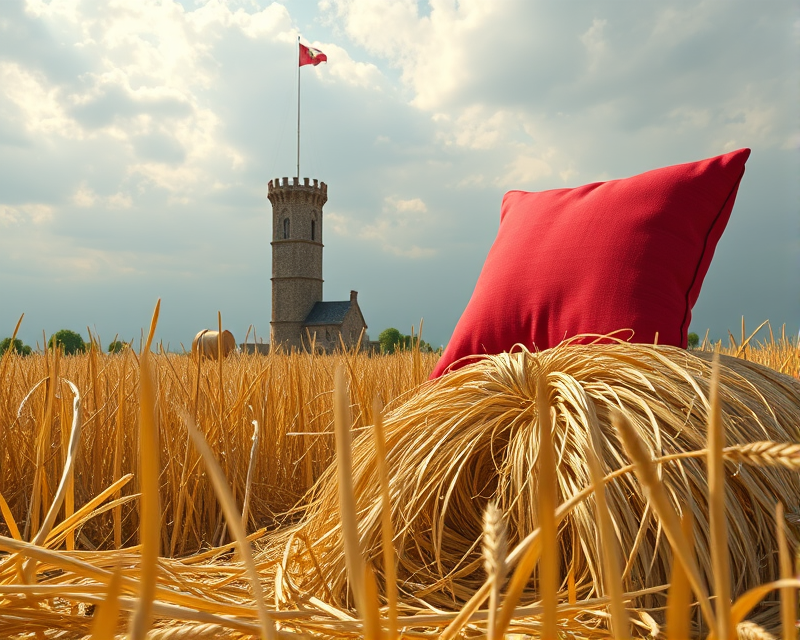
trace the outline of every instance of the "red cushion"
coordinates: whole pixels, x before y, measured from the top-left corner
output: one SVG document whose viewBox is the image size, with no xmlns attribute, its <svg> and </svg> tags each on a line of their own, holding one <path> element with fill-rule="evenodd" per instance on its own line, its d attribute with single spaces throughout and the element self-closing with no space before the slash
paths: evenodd
<svg viewBox="0 0 800 640">
<path fill-rule="evenodd" d="M 718 241 L 727 224 L 750 149 L 742 149 L 715 158 L 657 169 L 630 178 L 542 192 L 510 191 L 504 196 L 499 230 L 469 302 L 431 378 L 439 377 L 455 361 L 474 354 L 491 354 L 509 351 L 516 342 L 542 351 L 578 334 L 606 334 L 625 329 L 633 330 L 621 336 L 634 342 L 653 343 L 658 333 L 658 343 L 686 347 L 691 314 Z"/>
</svg>

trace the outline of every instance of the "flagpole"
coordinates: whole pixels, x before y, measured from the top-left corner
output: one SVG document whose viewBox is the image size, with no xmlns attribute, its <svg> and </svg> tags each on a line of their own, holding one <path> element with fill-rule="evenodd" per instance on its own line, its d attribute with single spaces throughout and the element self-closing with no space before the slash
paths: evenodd
<svg viewBox="0 0 800 640">
<path fill-rule="evenodd" d="M 300 46 L 300 37 L 298 34 L 297 43 L 298 41 L 297 58 L 297 70 L 298 74 L 297 91 L 297 177 L 299 182 L 300 174 L 300 66 L 299 62 Z"/>
</svg>

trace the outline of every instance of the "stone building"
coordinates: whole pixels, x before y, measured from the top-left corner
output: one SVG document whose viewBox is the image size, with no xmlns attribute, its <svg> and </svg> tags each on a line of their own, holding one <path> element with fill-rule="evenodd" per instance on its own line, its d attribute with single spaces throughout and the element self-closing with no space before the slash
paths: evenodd
<svg viewBox="0 0 800 640">
<path fill-rule="evenodd" d="M 348 346 L 355 345 L 367 327 L 358 304 L 356 291 L 351 291 L 349 300 L 328 302 L 323 302 L 323 216 L 322 211 L 327 199 L 327 184 L 316 181 L 284 178 L 268 182 L 268 198 L 272 206 L 272 317 L 270 325 L 270 343 L 288 348 L 308 349 L 312 338 L 318 349 L 331 351 L 340 345 L 340 338 Z M 366 347 L 368 340 L 365 334 L 363 343 Z"/>
</svg>

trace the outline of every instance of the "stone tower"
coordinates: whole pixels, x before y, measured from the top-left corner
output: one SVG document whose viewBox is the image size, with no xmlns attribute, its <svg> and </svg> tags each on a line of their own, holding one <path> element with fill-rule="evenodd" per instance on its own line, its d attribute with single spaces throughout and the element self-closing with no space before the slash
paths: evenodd
<svg viewBox="0 0 800 640">
<path fill-rule="evenodd" d="M 301 185 L 298 178 L 284 178 L 268 182 L 268 197 L 273 208 L 272 263 L 272 315 L 270 331 L 270 343 L 275 346 L 281 344 L 286 348 L 303 346 L 303 323 L 314 305 L 323 299 L 322 240 L 322 209 L 327 200 L 327 185 L 316 180 L 310 183 L 309 178 L 304 178 Z"/>
</svg>

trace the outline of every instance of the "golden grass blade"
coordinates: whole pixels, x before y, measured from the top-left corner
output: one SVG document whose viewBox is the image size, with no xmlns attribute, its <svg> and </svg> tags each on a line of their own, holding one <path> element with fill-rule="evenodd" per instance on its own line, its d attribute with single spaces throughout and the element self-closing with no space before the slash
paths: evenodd
<svg viewBox="0 0 800 640">
<path fill-rule="evenodd" d="M 126 474 L 99 494 L 95 496 L 69 517 L 61 521 L 58 525 L 54 526 L 42 544 L 48 547 L 53 547 L 55 539 L 63 539 L 66 532 L 73 531 L 77 527 L 102 503 L 113 494 L 117 493 L 134 478 L 133 474 Z"/>
<path fill-rule="evenodd" d="M 688 640 L 690 632 L 691 590 L 687 574 L 683 565 L 678 559 L 673 558 L 670 580 L 670 587 L 667 600 L 666 623 L 667 640 Z M 681 518 L 681 528 L 686 539 L 693 540 L 693 518 L 690 510 L 686 509 Z"/>
<path fill-rule="evenodd" d="M 396 552 L 391 517 L 391 507 L 385 436 L 383 425 L 383 413 L 380 401 L 375 395 L 372 410 L 373 414 L 376 455 L 380 482 L 381 502 L 381 537 L 387 605 L 388 605 L 388 640 L 397 640 L 397 599 Z"/>
<path fill-rule="evenodd" d="M 154 309 L 153 315 L 151 319 L 151 323 L 149 329 L 148 336 L 145 343 L 143 351 L 148 354 L 150 351 L 158 321 L 160 310 L 160 298 L 159 298 Z"/>
<path fill-rule="evenodd" d="M 125 384 L 127 375 L 128 355 L 132 349 L 124 349 L 122 372 L 118 386 L 118 391 L 116 425 L 114 443 L 113 472 L 112 480 L 116 482 L 122 475 L 122 451 L 124 432 L 124 422 Z M 114 545 L 116 549 L 122 548 L 122 515 L 121 506 L 114 509 L 113 514 L 114 540 Z M 116 498 L 122 497 L 119 493 Z"/>
<path fill-rule="evenodd" d="M 574 564 L 572 564 L 567 577 L 568 599 L 569 604 L 575 604 L 577 601 L 577 593 L 575 575 L 575 569 Z"/>
<path fill-rule="evenodd" d="M 242 525 L 245 531 L 247 530 L 252 485 L 253 473 L 255 467 L 256 457 L 259 441 L 259 426 L 258 421 L 254 420 L 252 422 L 254 428 L 252 438 L 252 442 L 248 467 L 245 486 L 245 493 L 242 510 Z"/>
<path fill-rule="evenodd" d="M 491 583 L 487 581 L 476 591 L 470 599 L 460 610 L 439 636 L 439 640 L 451 640 L 457 636 L 473 615 L 489 596 L 491 588 Z M 503 629 L 507 627 L 508 623 L 507 621 L 505 627 L 501 627 L 502 611 L 501 616 L 498 620 L 498 629 Z M 510 621 L 516 602 L 510 608 L 511 614 L 507 619 Z M 533 565 L 525 578 L 526 584 L 533 567 Z M 519 589 L 519 593 L 517 596 L 517 602 L 522 591 L 524 584 Z M 497 631 L 498 636 L 502 638 L 502 631 Z M 508 600 L 508 594 L 505 599 Z"/>
<path fill-rule="evenodd" d="M 26 520 L 23 538 L 28 539 L 28 531 L 38 531 L 40 524 L 40 519 L 42 504 L 48 501 L 47 491 L 45 487 L 46 477 L 45 464 L 46 452 L 50 447 L 54 407 L 59 376 L 59 366 L 61 349 L 54 340 L 53 348 L 48 351 L 52 358 L 52 363 L 47 356 L 45 361 L 48 369 L 46 392 L 46 401 L 41 414 L 40 427 L 37 431 L 35 447 L 36 451 L 36 457 L 33 487 L 33 498 L 30 502 L 29 516 Z"/>
<path fill-rule="evenodd" d="M 502 638 L 515 613 L 515 609 L 518 603 L 542 552 L 541 529 L 537 529 L 535 537 L 531 538 L 511 578 L 501 610 L 497 619 L 495 637 Z M 488 596 L 490 584 L 486 582 L 486 595 Z M 508 559 L 512 561 L 514 555 L 512 552 Z"/>
<path fill-rule="evenodd" d="M 213 485 L 226 519 L 228 525 L 237 543 L 237 549 L 240 557 L 244 563 L 258 612 L 262 640 L 272 640 L 275 636 L 275 625 L 267 609 L 258 571 L 253 557 L 252 550 L 242 523 L 242 519 L 222 469 L 214 456 L 212 451 L 202 434 L 197 429 L 189 416 L 185 416 L 186 425 L 193 442 L 206 464 Z"/>
<path fill-rule="evenodd" d="M 25 314 L 23 312 L 17 322 L 11 337 L 11 343 L 9 347 L 0 359 L 0 388 L 4 388 L 5 376 L 6 369 L 13 353 L 15 351 L 12 347 Z"/>
<path fill-rule="evenodd" d="M 800 579 L 796 578 L 790 579 L 782 579 L 762 584 L 755 587 L 747 591 L 736 599 L 731 608 L 731 623 L 733 627 L 738 626 L 756 605 L 772 591 L 785 588 L 796 589 L 800 588 Z"/>
<path fill-rule="evenodd" d="M 674 553 L 685 568 L 691 587 L 697 598 L 704 616 L 710 628 L 716 629 L 716 620 L 709 601 L 707 593 L 694 558 L 689 551 L 691 543 L 685 538 L 681 529 L 679 519 L 656 472 L 651 455 L 641 441 L 626 417 L 617 410 L 612 410 L 612 423 L 623 441 L 625 449 L 633 462 L 636 475 L 645 490 L 646 494 L 661 522 Z"/>
<path fill-rule="evenodd" d="M 8 505 L 1 492 L 0 495 L 0 510 L 7 525 L 12 537 L 17 540 L 23 540 L 12 513 L 8 506 Z"/>
<path fill-rule="evenodd" d="M 91 640 L 102 640 L 113 639 L 117 630 L 119 624 L 120 598 L 122 582 L 122 574 L 121 567 L 117 566 L 114 571 L 108 586 L 108 590 L 103 601 L 97 608 L 91 630 Z"/>
<path fill-rule="evenodd" d="M 344 540 L 345 556 L 348 579 L 357 609 L 362 619 L 366 620 L 366 605 L 364 595 L 363 577 L 365 572 L 357 521 L 357 507 L 353 483 L 352 446 L 350 404 L 349 396 L 347 392 L 344 368 L 340 365 L 335 371 L 334 394 L 334 419 L 340 512 Z"/>
<path fill-rule="evenodd" d="M 73 574 L 77 578 L 107 583 L 111 578 L 112 572 L 63 552 L 54 551 L 0 535 L 0 549 L 17 553 L 26 557 L 36 558 L 39 562 L 47 563 L 54 568 Z M 209 606 L 209 602 L 202 596 L 184 593 L 164 586 L 159 586 L 157 592 L 159 599 L 165 602 L 172 602 L 183 607 L 199 610 Z M 210 604 L 216 614 L 241 615 L 252 617 L 252 607 L 224 601 L 217 600 Z M 141 572 L 136 572 L 131 576 L 123 575 L 123 584 L 125 591 L 135 592 L 140 587 Z M 11 585 L 7 588 L 22 593 L 33 590 L 43 590 L 54 585 Z M 192 564 L 181 562 L 177 567 L 184 572 Z M 162 603 L 156 602 L 154 606 L 159 607 Z M 56 585 L 56 590 L 61 587 Z M 128 556 L 133 560 L 133 556 Z"/>
<path fill-rule="evenodd" d="M 367 563 L 365 563 L 364 583 L 365 613 L 363 630 L 365 638 L 371 640 L 380 640 L 384 637 L 381 630 L 380 617 L 380 611 L 378 599 L 377 586 L 374 573 L 371 566 Z"/>
<path fill-rule="evenodd" d="M 710 406 L 708 422 L 708 492 L 710 527 L 710 541 L 715 592 L 716 637 L 720 640 L 730 640 L 733 629 L 730 624 L 730 570 L 728 552 L 728 541 L 725 502 L 725 472 L 722 452 L 725 446 L 725 435 L 723 430 L 719 394 L 719 351 L 713 356 L 710 386 Z"/>
<path fill-rule="evenodd" d="M 140 367 L 139 446 L 140 520 L 139 534 L 141 547 L 141 567 L 138 605 L 130 623 L 130 640 L 143 640 L 151 626 L 160 552 L 161 517 L 159 493 L 160 455 L 159 437 L 156 422 L 155 384 L 151 367 L 151 346 L 159 316 L 160 298 L 155 308 L 146 342 L 142 351 L 139 363 Z"/>
<path fill-rule="evenodd" d="M 56 493 L 41 527 L 31 542 L 35 545 L 41 546 L 50 532 L 69 488 L 74 463 L 80 441 L 81 415 L 81 396 L 76 386 L 70 380 L 65 380 L 74 394 L 73 403 L 73 417 L 67 455 L 62 474 Z M 23 578 L 26 583 L 32 582 L 34 578 L 36 563 L 28 558 L 23 565 Z"/>
<path fill-rule="evenodd" d="M 783 640 L 797 640 L 797 632 L 795 628 L 795 623 L 797 611 L 797 599 L 796 590 L 791 587 L 785 587 L 780 590 L 782 633 Z M 778 501 L 776 507 L 776 525 L 779 551 L 780 571 L 781 580 L 789 580 L 792 576 L 792 564 L 786 537 L 784 508 L 782 502 Z"/>
<path fill-rule="evenodd" d="M 540 369 L 537 381 L 537 402 L 539 443 L 538 462 L 538 513 L 540 521 L 542 554 L 540 558 L 539 577 L 539 592 L 543 608 L 542 623 L 542 637 L 554 640 L 557 636 L 557 623 L 556 610 L 557 604 L 559 560 L 560 556 L 557 539 L 557 526 L 555 514 L 557 503 L 556 491 L 558 484 L 556 473 L 555 453 L 552 435 L 552 420 L 545 372 Z"/>
<path fill-rule="evenodd" d="M 744 335 L 744 316 L 742 319 L 742 341 L 734 357 L 741 357 L 744 352 L 745 352 L 746 348 L 752 339 L 764 326 L 769 325 L 769 320 L 766 320 L 759 325 L 757 329 L 750 334 L 745 340 Z M 770 326 L 770 332 L 772 331 Z"/>
<path fill-rule="evenodd" d="M 605 576 L 604 585 L 611 602 L 610 608 L 611 618 L 611 636 L 617 640 L 630 640 L 630 624 L 623 598 L 624 591 L 621 579 L 621 564 L 618 547 L 618 542 L 614 531 L 606 501 L 604 475 L 590 439 L 585 451 L 591 481 L 594 486 L 597 510 L 596 514 L 599 524 L 600 542 Z"/>
</svg>

